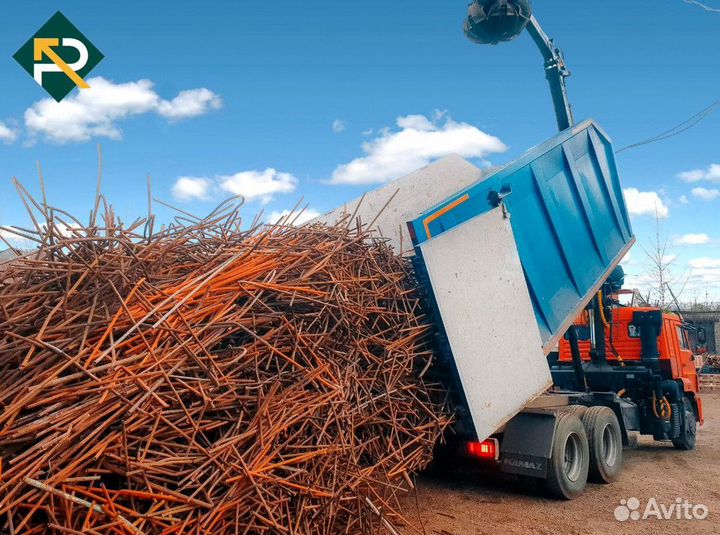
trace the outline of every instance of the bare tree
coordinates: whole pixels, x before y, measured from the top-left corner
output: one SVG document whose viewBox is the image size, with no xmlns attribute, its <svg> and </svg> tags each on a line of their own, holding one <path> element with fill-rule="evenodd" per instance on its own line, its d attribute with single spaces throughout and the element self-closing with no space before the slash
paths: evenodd
<svg viewBox="0 0 720 535">
<path fill-rule="evenodd" d="M 676 255 L 671 252 L 667 236 L 662 229 L 659 215 L 656 210 L 655 219 L 655 236 L 645 245 L 640 245 L 648 260 L 648 269 L 644 277 L 647 285 L 647 296 L 645 301 L 661 309 L 668 309 L 673 302 L 681 296 L 687 282 L 687 277 L 677 274 L 675 268 Z"/>
</svg>

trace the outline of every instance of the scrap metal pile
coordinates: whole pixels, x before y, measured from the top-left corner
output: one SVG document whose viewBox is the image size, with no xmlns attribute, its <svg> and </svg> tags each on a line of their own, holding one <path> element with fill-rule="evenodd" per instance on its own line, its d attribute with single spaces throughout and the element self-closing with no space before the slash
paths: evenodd
<svg viewBox="0 0 720 535">
<path fill-rule="evenodd" d="M 705 367 L 709 373 L 717 373 L 720 369 L 720 355 L 715 355 L 711 354 L 704 357 Z"/>
<path fill-rule="evenodd" d="M 410 523 L 397 512 L 395 493 L 410 484 L 413 473 L 428 464 L 434 443 L 449 421 L 443 390 L 424 381 L 432 357 L 426 344 L 429 328 L 419 310 L 409 266 L 385 244 L 354 225 L 253 225 L 242 231 L 238 207 L 228 202 L 202 220 L 185 213 L 169 226 L 153 233 L 153 217 L 122 227 L 109 207 L 94 210 L 87 225 L 22 193 L 36 228 L 19 232 L 40 247 L 4 265 L 0 278 L 0 531 L 11 533 L 90 534 L 361 533 L 395 531 L 393 525 Z"/>
</svg>

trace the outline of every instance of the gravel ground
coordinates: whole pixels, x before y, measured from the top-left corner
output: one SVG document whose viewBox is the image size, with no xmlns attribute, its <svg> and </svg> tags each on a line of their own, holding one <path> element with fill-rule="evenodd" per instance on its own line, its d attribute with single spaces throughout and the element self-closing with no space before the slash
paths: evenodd
<svg viewBox="0 0 720 535">
<path fill-rule="evenodd" d="M 584 495 L 571 502 L 553 500 L 543 496 L 542 487 L 529 480 L 515 480 L 462 467 L 458 472 L 442 477 L 424 475 L 418 479 L 417 494 L 411 492 L 403 501 L 403 514 L 425 535 L 508 534 L 657 534 L 720 534 L 720 394 L 703 394 L 705 410 L 705 425 L 699 428 L 697 449 L 691 452 L 676 451 L 670 444 L 652 442 L 651 437 L 641 437 L 638 449 L 624 450 L 624 468 L 619 480 L 610 485 L 589 485 Z M 672 506 L 678 498 L 707 506 L 709 513 L 706 519 L 648 519 L 617 521 L 614 514 L 621 501 L 635 497 L 640 501 L 639 513 L 644 511 L 649 500 L 655 497 L 658 505 Z M 415 531 L 406 527 L 404 531 L 409 534 Z"/>
</svg>

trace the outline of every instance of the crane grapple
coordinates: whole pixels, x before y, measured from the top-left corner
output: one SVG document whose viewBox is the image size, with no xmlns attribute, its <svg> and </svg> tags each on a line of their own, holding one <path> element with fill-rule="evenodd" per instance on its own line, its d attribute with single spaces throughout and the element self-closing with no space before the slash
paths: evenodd
<svg viewBox="0 0 720 535">
<path fill-rule="evenodd" d="M 471 40 L 479 44 L 496 44 L 514 39 L 521 34 L 529 22 L 532 12 L 530 0 L 476 0 L 469 7 L 464 29 L 465 35 Z"/>
</svg>

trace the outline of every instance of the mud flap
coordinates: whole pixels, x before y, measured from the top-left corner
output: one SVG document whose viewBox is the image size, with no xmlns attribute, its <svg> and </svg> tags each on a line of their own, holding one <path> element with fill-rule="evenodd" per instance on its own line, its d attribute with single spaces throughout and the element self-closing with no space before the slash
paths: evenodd
<svg viewBox="0 0 720 535">
<path fill-rule="evenodd" d="M 548 464 L 551 456 L 557 418 L 554 412 L 521 413 L 508 422 L 501 444 L 500 463 L 501 471 L 508 473 L 544 479 L 547 475 Z"/>
</svg>

